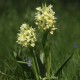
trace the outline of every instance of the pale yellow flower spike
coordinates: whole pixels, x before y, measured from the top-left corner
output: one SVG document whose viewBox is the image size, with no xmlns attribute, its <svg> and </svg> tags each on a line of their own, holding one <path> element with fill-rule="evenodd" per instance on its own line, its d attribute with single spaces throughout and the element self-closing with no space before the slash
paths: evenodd
<svg viewBox="0 0 80 80">
<path fill-rule="evenodd" d="M 50 34 L 53 34 L 53 31 L 58 28 L 53 27 L 56 21 L 55 20 L 55 15 L 54 17 L 55 13 L 52 9 L 53 6 L 52 5 L 46 6 L 46 4 L 44 5 L 41 6 L 43 7 L 39 7 L 35 9 L 37 10 L 35 14 L 35 18 L 36 22 L 34 23 L 38 26 L 38 30 L 39 29 L 45 30 L 50 29 Z"/>
<path fill-rule="evenodd" d="M 22 24 L 20 28 L 20 32 L 16 35 L 18 35 L 17 38 L 18 38 L 16 42 L 21 45 L 25 47 L 31 46 L 32 47 L 36 46 L 35 45 L 36 38 L 35 29 L 31 27 L 29 27 L 29 25 L 25 23 L 26 24 Z"/>
</svg>

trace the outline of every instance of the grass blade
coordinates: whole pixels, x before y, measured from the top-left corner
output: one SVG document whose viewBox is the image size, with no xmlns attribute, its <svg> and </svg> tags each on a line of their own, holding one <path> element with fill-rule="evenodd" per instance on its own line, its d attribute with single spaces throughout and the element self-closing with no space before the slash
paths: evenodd
<svg viewBox="0 0 80 80">
<path fill-rule="evenodd" d="M 69 62 L 72 57 L 74 53 L 72 53 L 68 58 L 61 66 L 54 75 L 54 76 L 58 76 L 59 74 L 67 63 Z"/>
</svg>

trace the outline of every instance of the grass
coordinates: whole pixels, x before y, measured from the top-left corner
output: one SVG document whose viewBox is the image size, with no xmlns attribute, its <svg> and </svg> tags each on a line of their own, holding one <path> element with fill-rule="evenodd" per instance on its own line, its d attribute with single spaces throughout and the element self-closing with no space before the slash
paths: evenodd
<svg viewBox="0 0 80 80">
<path fill-rule="evenodd" d="M 80 27 L 80 11 L 77 5 L 75 4 L 71 4 L 66 7 L 68 8 L 63 8 L 61 5 L 57 6 L 57 4 L 54 4 L 54 8 L 56 13 L 57 20 L 56 27 L 58 28 L 52 37 L 54 37 L 49 39 L 54 42 L 51 43 L 52 49 L 53 58 L 52 59 L 53 64 L 52 65 L 53 72 L 55 73 L 60 66 L 65 60 L 73 51 L 75 43 L 76 45 L 77 43 L 78 47 L 74 52 L 75 53 L 73 57 L 70 62 L 66 65 L 62 71 L 60 77 L 59 75 L 60 80 L 79 80 L 80 78 L 80 63 L 79 65 L 80 59 Z M 35 7 L 33 11 L 31 8 L 27 8 L 24 13 L 23 11 L 22 14 L 19 15 L 19 14 L 15 8 L 13 8 L 6 10 L 0 17 L 0 80 L 25 80 L 24 77 L 26 75 L 21 69 L 21 68 L 16 62 L 13 56 L 13 51 L 16 50 L 16 36 L 20 26 L 22 23 L 27 22 L 31 23 L 33 26 L 33 15 L 34 15 L 33 13 L 35 9 Z"/>
</svg>

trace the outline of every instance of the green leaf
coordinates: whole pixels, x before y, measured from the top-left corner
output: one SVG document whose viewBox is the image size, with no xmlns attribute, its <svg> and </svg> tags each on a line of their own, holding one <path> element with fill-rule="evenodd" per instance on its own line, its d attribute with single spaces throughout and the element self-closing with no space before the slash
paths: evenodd
<svg viewBox="0 0 80 80">
<path fill-rule="evenodd" d="M 57 71 L 54 76 L 59 76 L 60 73 L 64 67 L 71 59 L 74 53 L 72 53 L 68 58 L 61 66 Z"/>
<path fill-rule="evenodd" d="M 43 48 L 45 47 L 47 40 L 47 38 L 49 31 L 48 29 L 47 31 L 45 31 L 42 38 L 42 42 Z"/>
<path fill-rule="evenodd" d="M 18 63 L 23 64 L 29 64 L 27 62 L 21 61 L 17 61 Z"/>
<path fill-rule="evenodd" d="M 43 65 L 44 63 L 44 54 L 43 51 L 40 55 L 40 59 Z"/>
<path fill-rule="evenodd" d="M 46 77 L 42 78 L 39 79 L 41 80 L 58 80 L 58 78 L 57 77 L 53 77 L 51 76 L 50 78 Z"/>
<path fill-rule="evenodd" d="M 13 52 L 15 59 L 17 57 L 17 53 L 15 51 Z"/>
</svg>

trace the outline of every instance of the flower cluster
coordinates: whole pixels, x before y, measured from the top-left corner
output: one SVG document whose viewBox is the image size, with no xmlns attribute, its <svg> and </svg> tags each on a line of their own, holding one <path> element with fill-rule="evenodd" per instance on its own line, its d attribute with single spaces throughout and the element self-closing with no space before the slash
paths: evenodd
<svg viewBox="0 0 80 80">
<path fill-rule="evenodd" d="M 54 27 L 55 19 L 55 15 L 54 17 L 55 13 L 52 9 L 52 5 L 46 6 L 46 3 L 44 6 L 36 8 L 37 12 L 35 14 L 36 25 L 38 25 L 38 28 L 41 29 L 45 30 L 50 29 L 50 33 L 53 34 L 53 31 L 57 28 Z"/>
<path fill-rule="evenodd" d="M 35 29 L 31 27 L 30 28 L 28 24 L 22 24 L 20 28 L 20 33 L 18 33 L 18 36 L 17 43 L 25 47 L 29 47 L 28 46 L 34 47 L 35 45 L 36 38 Z"/>
</svg>

